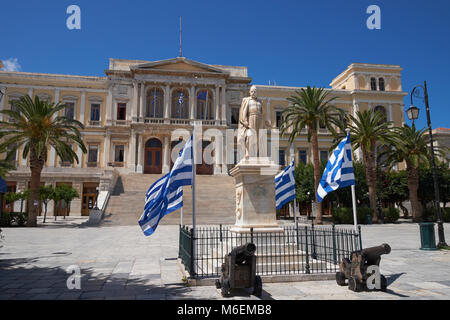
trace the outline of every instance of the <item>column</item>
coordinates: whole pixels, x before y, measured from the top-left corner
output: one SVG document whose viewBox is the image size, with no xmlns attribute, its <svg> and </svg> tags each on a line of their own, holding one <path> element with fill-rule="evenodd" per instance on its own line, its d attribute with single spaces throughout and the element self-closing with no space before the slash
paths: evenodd
<svg viewBox="0 0 450 320">
<path fill-rule="evenodd" d="M 389 107 L 389 111 L 388 109 L 389 115 L 389 121 L 393 121 L 392 109 L 392 105 L 390 102 Z"/>
<path fill-rule="evenodd" d="M 84 126 L 85 122 L 85 105 L 86 91 L 83 90 L 81 94 L 80 109 L 80 115 L 79 120 Z"/>
<path fill-rule="evenodd" d="M 169 121 L 170 117 L 170 86 L 168 83 L 165 87 L 164 94 L 164 117 L 165 121 L 164 122 L 168 124 L 170 120 Z"/>
<path fill-rule="evenodd" d="M 168 136 L 164 136 L 163 147 L 163 162 L 162 173 L 168 173 L 170 169 L 170 165 L 169 160 L 170 159 L 169 152 L 169 138 Z"/>
<path fill-rule="evenodd" d="M 112 88 L 110 85 L 108 92 L 106 103 L 106 111 L 105 109 L 106 117 L 106 125 L 110 125 L 112 124 L 112 120 L 111 116 L 113 111 L 112 100 Z"/>
<path fill-rule="evenodd" d="M 133 173 L 136 169 L 136 134 L 133 129 L 132 132 L 129 144 L 128 161 L 128 167 Z"/>
<path fill-rule="evenodd" d="M 272 127 L 272 121 L 271 104 L 271 99 L 267 99 L 267 112 L 266 119 L 271 125 Z"/>
<path fill-rule="evenodd" d="M 110 134 L 108 133 L 107 132 L 104 140 L 103 157 L 103 167 L 104 169 L 108 167 L 109 158 L 110 154 Z"/>
<path fill-rule="evenodd" d="M 56 153 L 54 148 L 52 147 L 50 147 L 50 152 L 49 167 L 55 167 L 55 163 Z"/>
<path fill-rule="evenodd" d="M 138 85 L 137 81 L 133 81 L 133 91 L 132 110 L 132 120 L 133 122 L 137 122 L 138 104 Z"/>
<path fill-rule="evenodd" d="M 29 88 L 28 90 L 28 94 L 33 100 L 33 88 Z"/>
<path fill-rule="evenodd" d="M 215 88 L 215 100 L 214 98 L 215 104 L 215 118 L 216 122 L 219 122 L 220 120 L 220 107 L 219 92 L 219 88 L 217 85 Z"/>
<path fill-rule="evenodd" d="M 141 120 L 142 123 L 144 120 L 144 106 L 145 84 L 143 83 L 141 83 L 140 100 L 140 110 L 139 117 Z"/>
<path fill-rule="evenodd" d="M 83 159 L 82 157 L 83 155 L 82 150 L 80 146 L 77 146 L 77 156 L 79 161 L 76 165 L 77 168 L 81 168 L 82 166 Z"/>
<path fill-rule="evenodd" d="M 55 92 L 54 101 L 56 105 L 59 101 L 60 99 L 60 91 L 59 89 L 55 89 Z"/>
<path fill-rule="evenodd" d="M 227 119 L 226 99 L 226 95 L 225 86 L 222 86 L 221 89 L 221 95 L 222 113 L 222 122 L 226 123 Z"/>
<path fill-rule="evenodd" d="M 138 147 L 137 145 L 138 151 L 138 162 L 136 170 L 136 172 L 141 173 L 143 173 L 143 167 L 142 146 L 142 134 L 139 134 L 138 141 Z"/>
<path fill-rule="evenodd" d="M 191 86 L 189 91 L 189 95 L 190 115 L 190 119 L 193 120 L 195 119 L 195 87 L 193 86 Z"/>
</svg>

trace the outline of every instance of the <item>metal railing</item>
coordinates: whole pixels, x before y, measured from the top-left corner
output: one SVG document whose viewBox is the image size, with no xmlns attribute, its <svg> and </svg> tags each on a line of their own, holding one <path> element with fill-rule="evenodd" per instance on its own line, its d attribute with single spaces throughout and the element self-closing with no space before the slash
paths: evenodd
<svg viewBox="0 0 450 320">
<path fill-rule="evenodd" d="M 194 238 L 193 229 L 187 226 L 180 226 L 179 249 L 179 257 L 192 278 L 202 278 L 219 277 L 224 256 L 234 248 L 248 242 L 253 242 L 257 248 L 256 254 L 257 258 L 257 275 L 278 275 L 324 273 L 332 273 L 338 271 L 340 263 L 344 257 L 350 258 L 351 252 L 361 250 L 361 230 L 335 228 L 335 226 L 327 227 L 302 226 L 298 225 L 283 227 L 281 232 L 254 232 L 252 228 L 249 233 L 240 233 L 232 232 L 229 227 L 220 226 L 208 227 L 197 227 Z"/>
</svg>

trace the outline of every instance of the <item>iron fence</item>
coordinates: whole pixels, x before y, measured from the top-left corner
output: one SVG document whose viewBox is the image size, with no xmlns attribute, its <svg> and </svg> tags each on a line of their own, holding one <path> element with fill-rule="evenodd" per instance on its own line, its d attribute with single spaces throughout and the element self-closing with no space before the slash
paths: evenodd
<svg viewBox="0 0 450 320">
<path fill-rule="evenodd" d="M 231 231 L 229 226 L 197 227 L 195 231 L 189 226 L 180 226 L 179 245 L 179 257 L 192 278 L 198 278 L 219 277 L 224 256 L 234 248 L 251 241 L 256 245 L 257 265 L 257 275 L 277 275 L 323 273 L 330 273 L 338 271 L 340 261 L 345 257 L 350 257 L 352 251 L 362 250 L 361 229 L 357 230 L 337 228 L 333 225 L 329 227 L 309 225 L 302 226 L 296 225 L 292 226 L 284 226 L 280 232 L 256 232 L 252 229 L 247 233 L 238 233 Z"/>
</svg>

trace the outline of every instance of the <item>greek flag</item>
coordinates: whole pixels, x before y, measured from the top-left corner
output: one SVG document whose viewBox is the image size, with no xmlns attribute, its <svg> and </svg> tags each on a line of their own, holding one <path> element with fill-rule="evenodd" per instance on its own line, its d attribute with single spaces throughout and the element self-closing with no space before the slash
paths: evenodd
<svg viewBox="0 0 450 320">
<path fill-rule="evenodd" d="M 355 185 L 355 180 L 352 162 L 352 152 L 349 132 L 346 137 L 339 144 L 332 154 L 327 164 L 319 185 L 317 192 L 318 202 L 322 201 L 328 193 L 336 190 L 340 188 Z"/>
<path fill-rule="evenodd" d="M 276 208 L 277 210 L 284 206 L 287 203 L 295 199 L 296 195 L 295 190 L 295 179 L 294 174 L 295 170 L 294 161 L 281 172 L 275 177 L 275 186 Z"/>
<path fill-rule="evenodd" d="M 175 162 L 171 171 L 156 181 L 148 190 L 146 195 L 144 211 L 141 216 L 138 222 L 145 235 L 148 236 L 154 233 L 161 218 L 183 206 L 182 197 L 182 186 L 192 185 L 193 173 L 193 160 L 192 140 L 192 136 L 181 151 L 179 156 Z"/>
</svg>

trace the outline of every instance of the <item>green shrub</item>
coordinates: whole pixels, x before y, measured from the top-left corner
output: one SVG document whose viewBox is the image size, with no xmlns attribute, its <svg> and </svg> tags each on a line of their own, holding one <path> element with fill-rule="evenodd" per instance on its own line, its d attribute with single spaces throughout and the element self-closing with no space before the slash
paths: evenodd
<svg viewBox="0 0 450 320">
<path fill-rule="evenodd" d="M 384 222 L 388 223 L 392 223 L 396 222 L 399 218 L 400 217 L 400 213 L 399 209 L 395 208 L 383 208 L 382 210 L 384 217 Z"/>
<path fill-rule="evenodd" d="M 12 220 L 18 225 L 16 226 L 22 227 L 24 226 L 27 220 L 27 216 L 28 216 L 26 212 L 20 213 L 22 212 L 12 212 L 11 214 L 12 216 Z"/>
<path fill-rule="evenodd" d="M 370 217 L 372 217 L 372 209 L 368 207 L 364 206 L 357 208 L 357 219 L 359 224 L 366 224 L 367 222 L 366 218 L 369 214 Z"/>
<path fill-rule="evenodd" d="M 333 223 L 338 224 L 353 224 L 353 213 L 352 208 L 344 207 L 341 207 L 337 208 L 333 208 L 332 211 L 332 219 Z"/>
<path fill-rule="evenodd" d="M 437 212 L 434 207 L 431 207 L 423 209 L 422 216 L 422 220 L 424 221 L 433 222 L 437 222 Z M 445 222 L 450 222 L 450 208 L 440 208 L 442 221 Z"/>
<path fill-rule="evenodd" d="M 10 227 L 12 225 L 13 219 L 13 217 L 8 211 L 4 212 L 3 210 L 1 219 L 0 224 L 1 227 Z"/>
</svg>

